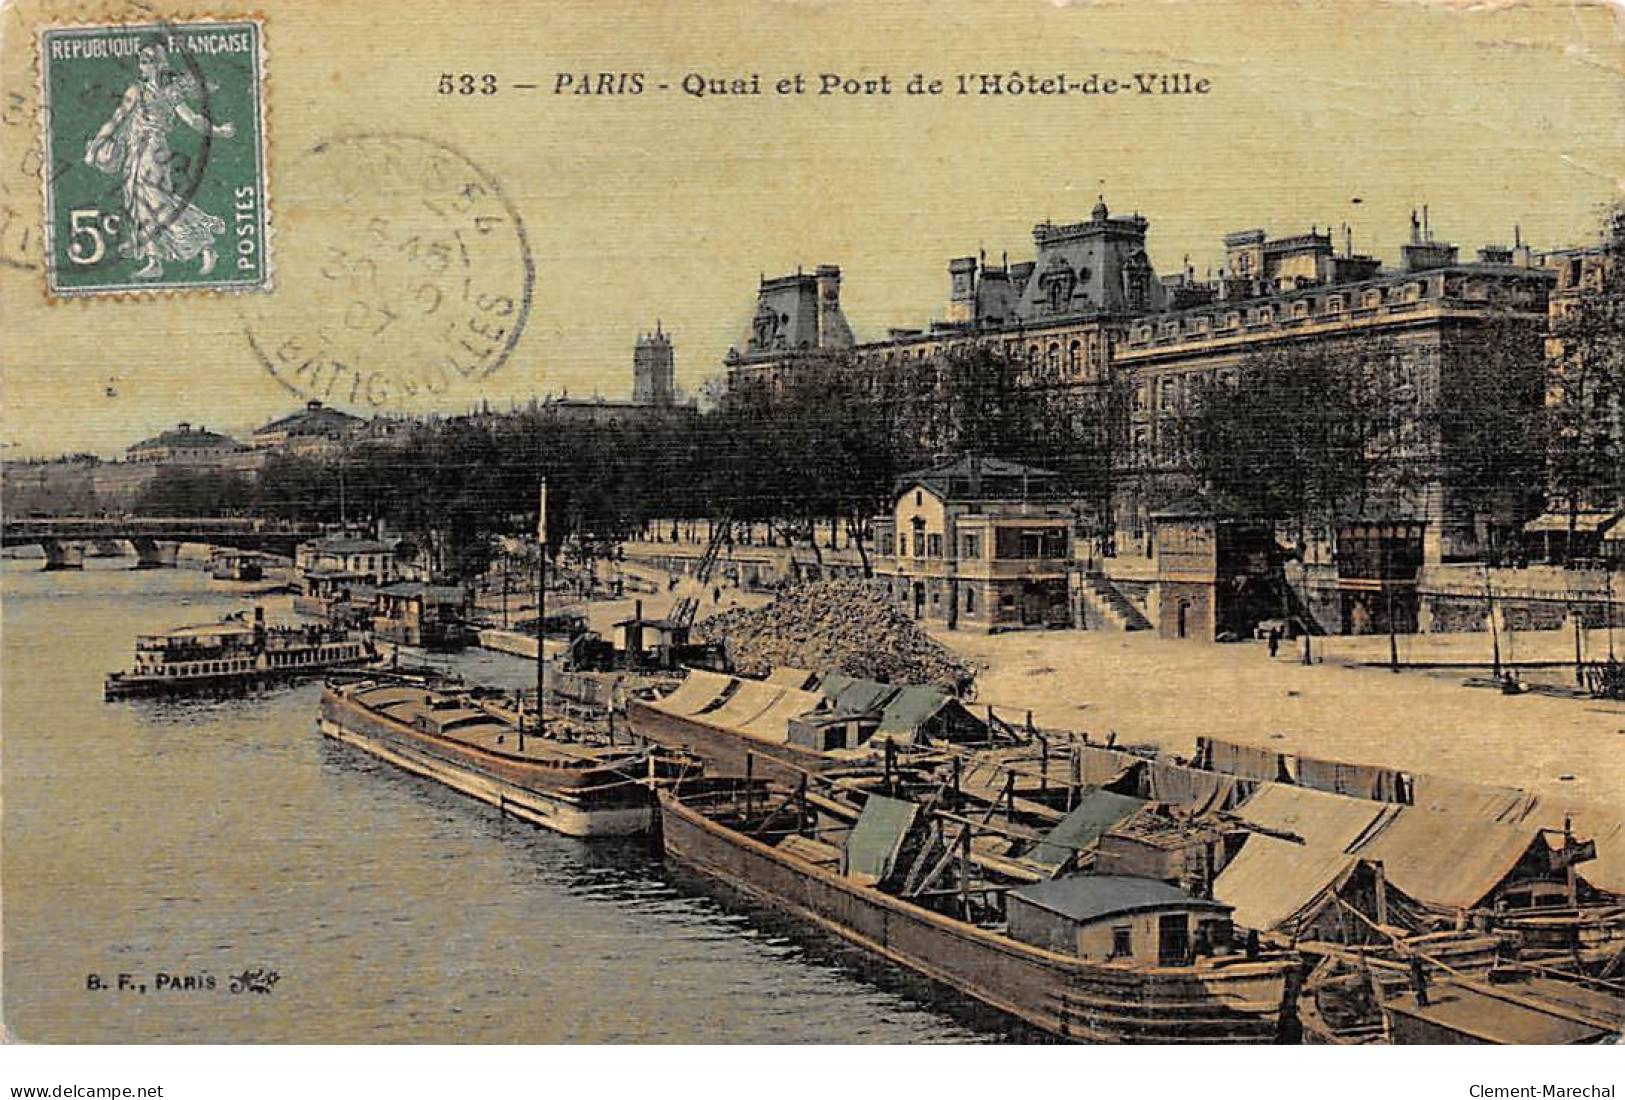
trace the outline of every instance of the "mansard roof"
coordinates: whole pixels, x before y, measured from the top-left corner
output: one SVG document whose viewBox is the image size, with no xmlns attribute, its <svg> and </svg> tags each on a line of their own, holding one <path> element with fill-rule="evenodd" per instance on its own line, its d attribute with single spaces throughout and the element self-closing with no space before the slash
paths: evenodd
<svg viewBox="0 0 1625 1100">
<path fill-rule="evenodd" d="M 303 410 L 278 418 L 256 429 L 255 436 L 277 433 L 284 433 L 290 436 L 304 436 L 341 434 L 366 423 L 362 418 L 325 406 L 321 401 L 310 401 Z"/>
<path fill-rule="evenodd" d="M 132 445 L 126 450 L 135 451 L 164 447 L 175 449 L 228 449 L 237 447 L 236 441 L 229 437 L 200 427 L 194 428 L 183 422 L 177 428 L 165 431 L 155 436 Z"/>
<path fill-rule="evenodd" d="M 1013 498 L 1047 495 L 1059 477 L 1057 472 L 999 459 L 976 455 L 966 455 L 929 467 L 905 473 L 899 481 L 899 492 L 918 484 L 946 500 Z"/>
</svg>

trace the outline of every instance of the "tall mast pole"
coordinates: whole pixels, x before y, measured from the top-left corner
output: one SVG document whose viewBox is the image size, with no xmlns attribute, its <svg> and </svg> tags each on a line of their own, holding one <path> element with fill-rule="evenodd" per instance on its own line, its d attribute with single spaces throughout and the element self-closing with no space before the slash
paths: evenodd
<svg viewBox="0 0 1625 1100">
<path fill-rule="evenodd" d="M 1501 672 L 1499 634 L 1490 571 L 1487 561 L 1483 566 L 1485 592 L 1488 611 L 1488 619 L 1492 640 L 1492 661 L 1493 675 L 1496 680 L 1501 679 Z"/>
<path fill-rule="evenodd" d="M 1611 665 L 1616 661 L 1614 639 L 1614 610 L 1612 592 L 1612 565 L 1604 571 L 1605 589 L 1605 608 L 1608 650 L 1608 659 Z"/>
<path fill-rule="evenodd" d="M 536 677 L 536 730 L 539 736 L 543 729 L 543 716 L 545 681 L 544 641 L 545 599 L 547 546 L 547 492 L 546 477 L 540 480 L 538 522 L 537 616 L 536 631 L 537 647 L 535 673 Z"/>
</svg>

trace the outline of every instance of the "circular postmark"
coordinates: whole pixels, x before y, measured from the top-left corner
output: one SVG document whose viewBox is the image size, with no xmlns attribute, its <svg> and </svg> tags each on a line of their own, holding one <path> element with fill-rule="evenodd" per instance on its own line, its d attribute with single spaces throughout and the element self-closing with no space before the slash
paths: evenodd
<svg viewBox="0 0 1625 1100">
<path fill-rule="evenodd" d="M 495 179 L 453 147 L 436 139 L 406 134 L 361 134 L 320 142 L 287 168 L 279 210 L 277 290 L 274 295 L 242 306 L 245 337 L 256 358 L 280 383 L 301 397 L 372 412 L 423 411 L 478 392 L 479 382 L 504 365 L 522 335 L 532 302 L 534 266 L 522 219 Z"/>
</svg>

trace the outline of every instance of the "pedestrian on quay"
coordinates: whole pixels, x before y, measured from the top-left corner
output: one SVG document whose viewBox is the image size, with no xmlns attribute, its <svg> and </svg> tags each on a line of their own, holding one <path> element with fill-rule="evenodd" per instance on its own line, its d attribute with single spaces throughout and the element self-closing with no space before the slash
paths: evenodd
<svg viewBox="0 0 1625 1100">
<path fill-rule="evenodd" d="M 1280 626 L 1272 626 L 1267 636 L 1268 652 L 1271 659 L 1275 659 L 1278 653 L 1283 634 Z"/>
</svg>

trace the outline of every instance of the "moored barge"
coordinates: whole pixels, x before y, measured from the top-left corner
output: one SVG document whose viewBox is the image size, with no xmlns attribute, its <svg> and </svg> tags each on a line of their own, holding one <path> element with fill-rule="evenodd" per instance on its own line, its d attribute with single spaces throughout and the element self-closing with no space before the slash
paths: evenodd
<svg viewBox="0 0 1625 1100">
<path fill-rule="evenodd" d="M 574 837 L 625 836 L 648 832 L 657 817 L 651 781 L 672 775 L 683 763 L 665 755 L 609 741 L 590 729 L 557 718 L 546 722 L 546 734 L 538 736 L 512 703 L 497 693 L 402 683 L 389 679 L 364 679 L 353 682 L 329 682 L 322 695 L 318 725 L 323 734 L 423 777 L 429 778 L 534 824 Z"/>
<path fill-rule="evenodd" d="M 651 743 L 698 755 L 712 773 L 739 775 L 754 767 L 754 775 L 794 785 L 802 774 L 841 768 L 868 757 L 886 743 L 908 747 L 959 745 L 985 748 L 993 745 L 996 732 L 947 692 L 930 686 L 889 684 L 833 673 L 824 676 L 786 667 L 762 681 L 695 669 L 672 691 L 658 699 L 628 698 L 625 711 L 633 734 Z"/>
<path fill-rule="evenodd" d="M 236 617 L 217 623 L 182 627 L 162 634 L 137 636 L 134 665 L 130 670 L 110 673 L 103 684 L 105 700 L 147 696 L 237 692 L 323 673 L 338 668 L 363 664 L 377 657 L 371 642 L 360 634 L 318 626 L 288 627 L 266 626 L 262 608 L 256 608 L 252 624 Z"/>
<path fill-rule="evenodd" d="M 214 551 L 211 555 L 209 565 L 211 577 L 216 580 L 244 582 L 255 582 L 264 579 L 264 561 L 257 552 L 222 548 Z"/>
<path fill-rule="evenodd" d="M 1232 937 L 1227 907 L 1152 880 L 1086 874 L 1034 884 L 995 883 L 974 877 L 969 822 L 954 837 L 951 821 L 914 828 L 932 815 L 918 805 L 872 794 L 850 829 L 807 808 L 819 800 L 805 792 L 718 778 L 684 783 L 660 792 L 662 837 L 668 857 L 829 931 L 884 959 L 934 979 L 1046 1032 L 1069 1039 L 1098 1042 L 1272 1042 L 1292 1030 L 1299 959 L 1293 952 L 1241 948 Z"/>
</svg>

